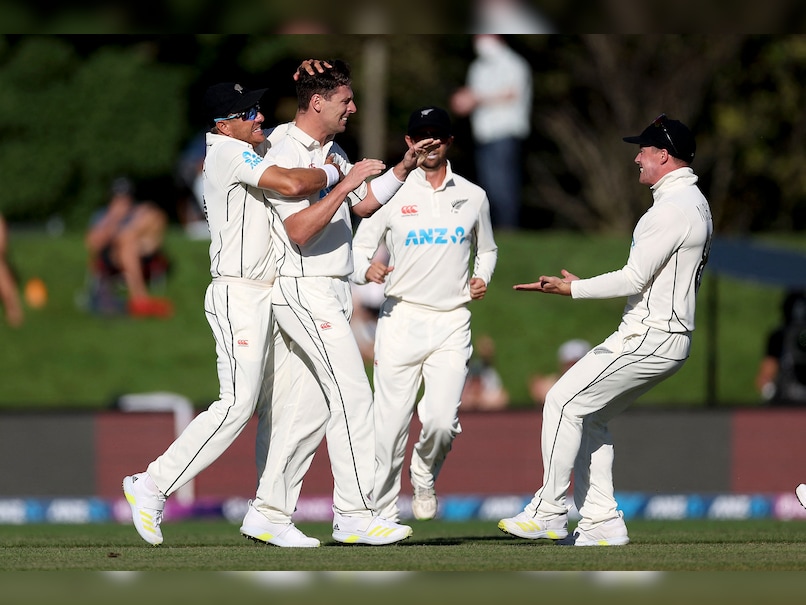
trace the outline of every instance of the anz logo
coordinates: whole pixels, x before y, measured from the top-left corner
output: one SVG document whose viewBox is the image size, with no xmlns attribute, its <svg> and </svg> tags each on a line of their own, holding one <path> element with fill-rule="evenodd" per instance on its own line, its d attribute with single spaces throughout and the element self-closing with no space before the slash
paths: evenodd
<svg viewBox="0 0 806 605">
<path fill-rule="evenodd" d="M 447 228 L 439 228 L 433 228 L 414 230 L 410 230 L 406 237 L 404 246 L 417 245 L 436 245 L 461 244 L 467 241 L 464 228 L 460 227 L 456 228 L 454 234 L 449 234 Z"/>
<path fill-rule="evenodd" d="M 255 153 L 251 151 L 244 151 L 242 155 L 244 162 L 253 168 L 257 165 L 262 161 L 261 157 Z"/>
</svg>

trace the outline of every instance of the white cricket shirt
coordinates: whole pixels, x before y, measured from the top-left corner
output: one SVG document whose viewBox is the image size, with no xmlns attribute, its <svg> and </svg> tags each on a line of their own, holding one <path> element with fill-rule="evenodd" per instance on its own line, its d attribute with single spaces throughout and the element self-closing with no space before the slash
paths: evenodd
<svg viewBox="0 0 806 605">
<path fill-rule="evenodd" d="M 354 191 L 335 213 L 330 222 L 322 231 L 304 246 L 291 242 L 282 224 L 276 224 L 275 230 L 278 236 L 278 246 L 281 241 L 284 249 L 278 252 L 278 275 L 291 277 L 320 276 L 342 278 L 349 276 L 353 269 L 352 240 L 353 235 L 350 206 L 358 203 L 367 195 L 367 185 L 364 183 Z M 332 153 L 333 141 L 322 145 L 292 123 L 283 137 L 272 137 L 272 145 L 266 156 L 279 166 L 289 168 L 323 167 L 326 158 Z M 315 203 L 327 195 L 329 190 L 324 190 L 307 198 L 286 198 L 269 191 L 269 201 L 281 221 Z M 343 174 L 347 174 L 353 166 L 337 153 L 336 160 Z"/>
<path fill-rule="evenodd" d="M 351 278 L 356 284 L 366 283 L 366 272 L 380 242 L 384 238 L 390 254 L 389 266 L 395 267 L 386 278 L 385 295 L 434 310 L 443 311 L 455 309 L 469 302 L 469 268 L 471 253 L 475 252 L 473 275 L 490 284 L 497 260 L 497 247 L 494 240 L 487 195 L 483 189 L 463 177 L 453 173 L 449 162 L 445 179 L 439 188 L 433 189 L 421 168 L 412 171 L 403 185 L 387 204 L 370 217 L 362 220 L 356 232 L 353 243 L 355 270 Z"/>
<path fill-rule="evenodd" d="M 210 250 L 211 270 L 212 277 L 232 277 L 264 281 L 273 281 L 276 274 L 276 259 L 272 236 L 272 216 L 263 190 L 257 187 L 260 177 L 274 162 L 259 156 L 250 144 L 228 136 L 206 133 L 206 153 L 203 172 L 204 208 L 211 236 Z"/>
<path fill-rule="evenodd" d="M 634 230 L 628 262 L 622 269 L 594 277 L 571 282 L 572 298 L 609 298 L 629 296 L 621 321 L 640 334 L 644 325 L 672 333 L 693 331 L 695 327 L 695 300 L 701 277 L 710 249 L 713 227 L 709 204 L 696 184 L 699 179 L 690 167 L 684 167 L 669 173 L 663 177 L 652 187 L 654 203 L 638 222 Z"/>
</svg>

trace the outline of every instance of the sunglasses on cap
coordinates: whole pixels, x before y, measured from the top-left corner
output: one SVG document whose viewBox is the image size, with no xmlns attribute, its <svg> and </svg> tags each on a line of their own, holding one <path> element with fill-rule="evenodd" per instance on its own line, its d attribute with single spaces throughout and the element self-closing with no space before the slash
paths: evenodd
<svg viewBox="0 0 806 605">
<path fill-rule="evenodd" d="M 653 121 L 652 126 L 660 128 L 663 132 L 666 138 L 670 144 L 673 152 L 676 157 L 681 157 L 667 128 L 666 127 L 666 123 L 668 119 L 665 113 L 662 113 Z"/>
<path fill-rule="evenodd" d="M 228 115 L 227 117 L 217 118 L 214 119 L 214 122 L 218 122 L 230 120 L 240 118 L 245 121 L 252 121 L 256 119 L 257 115 L 260 111 L 260 107 L 259 104 L 255 104 L 255 105 L 244 111 Z"/>
</svg>

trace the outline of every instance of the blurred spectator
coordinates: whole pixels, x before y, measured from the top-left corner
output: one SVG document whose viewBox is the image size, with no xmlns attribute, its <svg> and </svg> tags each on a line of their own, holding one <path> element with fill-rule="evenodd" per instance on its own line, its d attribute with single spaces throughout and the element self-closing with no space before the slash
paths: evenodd
<svg viewBox="0 0 806 605">
<path fill-rule="evenodd" d="M 787 292 L 782 303 L 783 323 L 770 333 L 767 340 L 765 354 L 761 361 L 755 381 L 757 389 L 764 399 L 773 405 L 806 405 L 806 292 L 799 290 Z"/>
<path fill-rule="evenodd" d="M 558 366 L 557 372 L 544 375 L 538 374 L 532 375 L 529 380 L 529 391 L 532 401 L 539 406 L 543 405 L 548 392 L 558 379 L 591 349 L 591 345 L 587 341 L 580 339 L 573 339 L 564 343 L 559 347 L 557 356 Z"/>
<path fill-rule="evenodd" d="M 489 335 L 482 335 L 477 341 L 469 364 L 468 373 L 462 395 L 460 407 L 460 411 L 496 411 L 506 408 L 509 403 L 509 395 L 495 366 L 495 342 Z"/>
<path fill-rule="evenodd" d="M 118 178 L 111 184 L 109 204 L 94 216 L 85 238 L 85 243 L 90 255 L 90 269 L 92 276 L 90 308 L 95 311 L 107 313 L 123 310 L 116 308 L 115 277 L 122 277 L 126 297 L 125 308 L 130 315 L 138 317 L 150 316 L 163 317 L 171 315 L 173 307 L 169 300 L 150 295 L 149 282 L 157 276 L 164 276 L 167 271 L 168 263 L 162 249 L 165 231 L 167 227 L 167 214 L 151 201 L 136 201 L 133 183 L 125 178 Z"/>
<path fill-rule="evenodd" d="M 178 217 L 188 237 L 192 239 L 210 239 L 210 232 L 204 212 L 204 204 L 202 180 L 202 175 L 205 152 L 205 133 L 201 132 L 190 141 L 180 156 L 177 167 L 178 179 L 181 183 L 183 192 L 178 201 L 177 212 Z"/>
<path fill-rule="evenodd" d="M 11 327 L 17 328 L 23 323 L 24 315 L 17 278 L 8 260 L 8 228 L 4 217 L 0 214 L 0 302 L 3 306 L 6 323 Z"/>
<path fill-rule="evenodd" d="M 469 67 L 466 85 L 452 94 L 451 107 L 456 116 L 469 116 L 475 144 L 475 161 L 479 184 L 486 190 L 490 201 L 493 226 L 499 229 L 515 230 L 519 227 L 522 177 L 522 143 L 529 136 L 532 101 L 532 80 L 531 67 L 525 59 L 510 48 L 502 36 L 494 34 L 473 35 L 473 43 L 477 57 Z"/>
<path fill-rule="evenodd" d="M 521 0 L 476 0 L 473 8 L 476 22 L 475 33 L 524 34 L 546 34 L 553 32 L 543 17 L 538 13 L 534 7 Z"/>
</svg>

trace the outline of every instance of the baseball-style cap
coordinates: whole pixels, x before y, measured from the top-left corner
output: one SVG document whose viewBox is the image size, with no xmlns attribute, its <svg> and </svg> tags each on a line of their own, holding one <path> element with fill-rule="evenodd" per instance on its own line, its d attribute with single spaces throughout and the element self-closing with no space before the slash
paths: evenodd
<svg viewBox="0 0 806 605">
<path fill-rule="evenodd" d="M 212 120 L 223 117 L 249 109 L 258 103 L 267 90 L 266 88 L 251 91 L 244 88 L 238 83 L 227 82 L 214 85 L 208 88 L 204 96 L 204 103 L 208 117 Z"/>
<path fill-rule="evenodd" d="M 409 118 L 407 135 L 412 136 L 423 130 L 428 129 L 432 130 L 441 137 L 446 137 L 451 136 L 451 121 L 447 112 L 443 109 L 433 106 L 426 106 L 413 111 Z"/>
<path fill-rule="evenodd" d="M 666 114 L 661 114 L 638 136 L 623 137 L 624 142 L 638 144 L 642 146 L 652 146 L 669 151 L 670 154 L 689 163 L 693 161 L 696 150 L 696 143 L 693 135 L 686 125 L 679 121 L 667 118 Z"/>
</svg>

